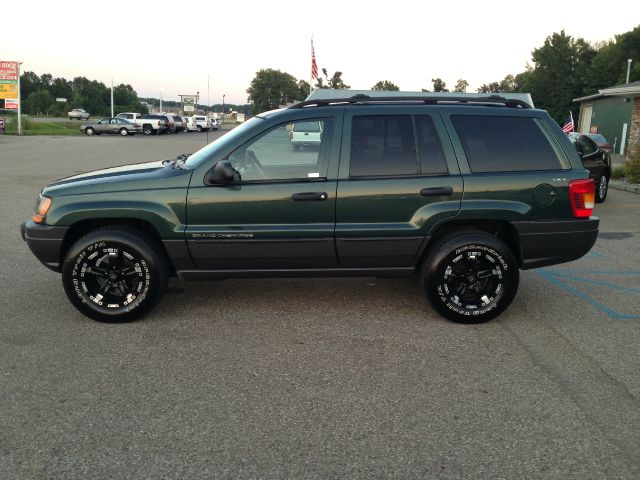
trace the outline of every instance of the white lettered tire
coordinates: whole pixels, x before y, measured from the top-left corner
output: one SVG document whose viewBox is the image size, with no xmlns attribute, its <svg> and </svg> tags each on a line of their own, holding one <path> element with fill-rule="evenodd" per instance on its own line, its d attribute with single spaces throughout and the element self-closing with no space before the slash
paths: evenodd
<svg viewBox="0 0 640 480">
<path fill-rule="evenodd" d="M 466 233 L 459 232 L 443 237 L 432 247 L 423 264 L 420 277 L 421 286 L 434 309 L 444 317 L 458 323 L 473 324 L 486 322 L 501 314 L 511 303 L 517 291 L 519 282 L 519 267 L 517 261 L 509 247 L 501 240 L 484 232 L 471 231 Z"/>
<path fill-rule="evenodd" d="M 125 322 L 139 318 L 151 310 L 160 300 L 167 286 L 169 271 L 165 254 L 154 239 L 135 229 L 115 227 L 104 227 L 88 233 L 75 242 L 69 250 L 63 263 L 62 274 L 63 286 L 70 301 L 81 313 L 97 321 L 114 322 Z"/>
</svg>

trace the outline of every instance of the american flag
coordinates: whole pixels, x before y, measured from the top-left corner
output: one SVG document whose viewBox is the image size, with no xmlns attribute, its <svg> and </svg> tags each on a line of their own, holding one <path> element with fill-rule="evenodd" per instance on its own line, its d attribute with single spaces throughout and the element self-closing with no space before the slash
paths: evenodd
<svg viewBox="0 0 640 480">
<path fill-rule="evenodd" d="M 313 79 L 317 80 L 318 78 L 318 69 L 316 61 L 314 48 L 313 43 L 313 38 L 311 41 L 311 51 L 312 55 L 311 70 L 312 81 Z"/>
<path fill-rule="evenodd" d="M 574 120 L 573 122 L 572 112 L 570 112 L 568 117 L 565 123 L 562 128 L 564 133 L 569 133 L 574 131 Z"/>
</svg>

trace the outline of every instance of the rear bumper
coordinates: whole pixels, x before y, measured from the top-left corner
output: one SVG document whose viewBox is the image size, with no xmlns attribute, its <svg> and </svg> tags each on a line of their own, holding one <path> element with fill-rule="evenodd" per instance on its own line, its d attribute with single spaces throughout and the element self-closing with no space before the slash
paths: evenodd
<svg viewBox="0 0 640 480">
<path fill-rule="evenodd" d="M 595 243 L 598 235 L 599 218 L 591 217 L 587 219 L 561 220 L 543 220 L 524 222 L 512 222 L 519 235 L 520 245 L 520 261 L 522 269 L 530 269 L 572 261 L 580 258 L 590 251 Z"/>
<path fill-rule="evenodd" d="M 20 228 L 22 237 L 32 252 L 38 259 L 39 261 L 52 270 L 60 272 L 60 255 L 61 249 L 65 235 L 69 227 L 60 227 L 37 224 L 30 220 L 22 223 Z"/>
</svg>

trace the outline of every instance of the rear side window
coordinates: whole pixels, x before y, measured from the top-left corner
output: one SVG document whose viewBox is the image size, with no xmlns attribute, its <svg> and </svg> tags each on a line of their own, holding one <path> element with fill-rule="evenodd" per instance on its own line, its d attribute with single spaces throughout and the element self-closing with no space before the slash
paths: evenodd
<svg viewBox="0 0 640 480">
<path fill-rule="evenodd" d="M 448 174 L 448 170 L 445 157 L 442 146 L 431 117 L 427 116 L 415 116 L 416 126 L 416 133 L 419 161 L 419 165 L 421 169 L 420 173 L 424 175 L 439 175 Z"/>
<path fill-rule="evenodd" d="M 456 115 L 451 116 L 451 120 L 461 141 L 472 172 L 507 172 L 545 170 L 552 170 L 562 168 L 560 161 L 546 137 L 534 119 L 529 117 L 491 116 L 481 115 L 476 116 Z"/>
<path fill-rule="evenodd" d="M 365 176 L 382 176 L 413 175 L 417 174 L 417 159 L 413 131 L 412 118 L 408 115 L 400 116 L 358 116 L 353 118 L 351 144 L 350 167 L 350 176 L 354 177 Z"/>
</svg>

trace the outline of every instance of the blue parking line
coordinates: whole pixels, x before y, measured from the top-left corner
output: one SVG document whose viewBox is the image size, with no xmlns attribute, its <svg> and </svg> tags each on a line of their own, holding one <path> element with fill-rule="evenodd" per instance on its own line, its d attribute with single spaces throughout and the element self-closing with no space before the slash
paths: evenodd
<svg viewBox="0 0 640 480">
<path fill-rule="evenodd" d="M 640 293 L 640 288 L 635 288 L 627 287 L 612 283 L 600 280 L 596 280 L 587 278 L 578 277 L 562 273 L 553 272 L 554 275 L 561 278 L 565 278 L 572 281 L 584 283 L 588 283 L 609 288 L 616 290 L 624 291 L 632 293 Z"/>
<path fill-rule="evenodd" d="M 586 283 L 592 283 L 611 288 L 615 288 L 629 290 L 633 293 L 637 293 L 638 289 L 630 289 L 606 282 L 599 283 L 598 281 L 589 279 L 578 279 L 563 272 L 579 273 L 633 275 L 640 275 L 640 272 L 600 271 L 588 270 L 571 270 L 567 269 L 555 270 L 540 269 L 537 273 L 551 283 L 571 293 L 607 315 L 613 319 L 639 319 L 640 315 L 636 314 L 624 314 L 610 308 L 602 304 L 584 292 L 573 286 L 568 284 L 564 279 L 576 281 L 583 281 Z"/>
<path fill-rule="evenodd" d="M 600 270 L 578 269 L 561 269 L 556 268 L 552 269 L 543 269 L 548 272 L 561 273 L 568 273 L 566 274 L 577 273 L 594 274 L 601 275 L 615 275 L 636 276 L 640 276 L 640 271 L 630 271 L 608 270 Z"/>
</svg>

